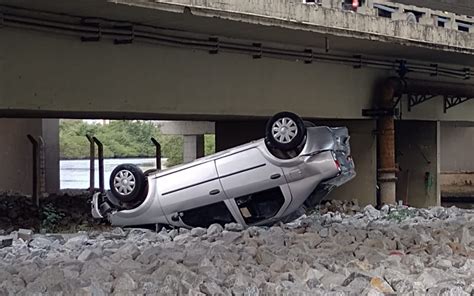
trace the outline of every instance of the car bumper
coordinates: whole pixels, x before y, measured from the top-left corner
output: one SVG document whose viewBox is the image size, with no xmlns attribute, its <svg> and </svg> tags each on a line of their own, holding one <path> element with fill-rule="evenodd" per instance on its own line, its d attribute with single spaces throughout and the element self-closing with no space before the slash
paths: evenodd
<svg viewBox="0 0 474 296">
<path fill-rule="evenodd" d="M 318 184 L 318 185 L 309 197 L 306 199 L 305 204 L 306 206 L 311 208 L 319 204 L 331 191 L 349 181 L 355 177 L 356 173 L 354 169 L 350 169 L 342 172 L 337 176 L 330 179 L 325 180 Z"/>
</svg>

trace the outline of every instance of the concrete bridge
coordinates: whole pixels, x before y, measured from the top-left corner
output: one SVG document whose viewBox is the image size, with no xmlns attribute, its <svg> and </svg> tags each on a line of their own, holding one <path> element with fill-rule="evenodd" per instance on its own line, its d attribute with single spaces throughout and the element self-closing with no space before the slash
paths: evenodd
<svg viewBox="0 0 474 296">
<path fill-rule="evenodd" d="M 378 152 L 392 157 L 389 176 L 395 176 L 396 162 L 401 170 L 398 174 L 397 197 L 417 206 L 440 204 L 439 178 L 444 166 L 452 169 L 450 156 L 442 153 L 444 133 L 451 134 L 450 128 L 463 128 L 449 123 L 461 121 L 468 125 L 474 120 L 473 106 L 474 44 L 472 18 L 468 15 L 448 14 L 428 8 L 382 1 L 367 1 L 356 11 L 344 9 L 340 1 L 327 0 L 308 2 L 285 0 L 245 1 L 159 0 L 15 1 L 1 0 L 0 5 L 0 114 L 0 139 L 4 144 L 0 153 L 5 169 L 0 174 L 0 189 L 29 192 L 31 160 L 26 134 L 43 135 L 48 138 L 46 154 L 47 188 L 50 193 L 58 188 L 58 147 L 56 118 L 110 118 L 189 120 L 215 121 L 217 147 L 221 149 L 262 136 L 264 119 L 280 110 L 292 110 L 321 124 L 346 125 L 351 129 L 353 150 L 359 173 L 357 179 L 335 193 L 343 199 L 357 198 L 366 203 L 376 203 L 376 185 L 383 169 L 377 165 L 377 142 L 388 140 L 380 136 L 381 119 L 393 122 L 393 116 L 380 116 L 378 128 L 376 118 L 364 116 L 362 110 L 382 107 L 380 92 L 390 76 L 401 77 L 405 87 L 399 87 L 390 100 L 399 111 L 390 148 Z M 460 132 L 459 142 L 467 141 L 469 135 Z M 460 145 L 463 151 L 472 150 L 472 146 Z M 420 82 L 411 88 L 410 80 Z"/>
</svg>

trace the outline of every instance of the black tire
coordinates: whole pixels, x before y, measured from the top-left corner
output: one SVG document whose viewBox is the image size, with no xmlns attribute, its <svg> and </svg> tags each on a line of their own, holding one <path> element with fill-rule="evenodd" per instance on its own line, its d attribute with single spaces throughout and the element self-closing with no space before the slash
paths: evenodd
<svg viewBox="0 0 474 296">
<path fill-rule="evenodd" d="M 304 140 L 306 136 L 306 130 L 304 122 L 299 116 L 293 113 L 289 112 L 281 112 L 274 115 L 267 123 L 265 133 L 268 144 L 272 147 L 283 151 L 287 151 L 296 149 Z M 279 128 L 276 126 L 277 122 L 283 123 L 281 121 L 286 119 L 290 119 L 292 121 L 289 126 L 291 128 L 295 127 L 296 134 L 290 139 L 282 139 L 280 134 L 274 134 L 274 128 Z M 278 139 L 278 135 L 280 135 L 280 139 Z"/>
<path fill-rule="evenodd" d="M 112 194 L 121 202 L 130 202 L 139 200 L 141 198 L 146 187 L 146 179 L 145 175 L 140 168 L 135 165 L 131 164 L 121 164 L 114 169 L 111 173 L 109 183 Z M 130 183 L 133 181 L 133 184 Z"/>
</svg>

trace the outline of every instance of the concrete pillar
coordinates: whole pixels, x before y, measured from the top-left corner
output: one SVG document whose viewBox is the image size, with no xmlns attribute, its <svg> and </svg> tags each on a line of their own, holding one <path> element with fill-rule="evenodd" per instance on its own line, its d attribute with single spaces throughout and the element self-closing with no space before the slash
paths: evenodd
<svg viewBox="0 0 474 296">
<path fill-rule="evenodd" d="M 59 191 L 59 121 L 55 119 L 0 119 L 0 143 L 2 143 L 0 150 L 0 162 L 2 165 L 2 170 L 0 170 L 0 191 L 11 191 L 26 194 L 32 194 L 32 146 L 26 136 L 31 133 L 35 138 L 42 136 L 45 142 L 45 151 L 44 155 L 45 167 L 45 188 L 47 193 L 55 193 Z"/>
<path fill-rule="evenodd" d="M 377 169 L 376 165 L 376 152 L 377 146 L 376 137 L 373 132 L 376 128 L 374 120 L 327 120 L 323 121 L 311 120 L 317 125 L 340 126 L 347 126 L 351 135 L 350 139 L 352 154 L 356 167 L 357 175 L 355 179 L 333 191 L 327 198 L 331 199 L 350 200 L 357 199 L 361 205 L 372 204 L 376 204 L 376 173 Z M 264 137 L 264 132 L 266 121 L 218 121 L 215 126 L 216 136 L 216 151 L 220 151 Z"/>
<path fill-rule="evenodd" d="M 59 157 L 60 153 L 59 142 L 59 119 L 42 119 L 42 136 L 44 140 L 45 144 L 45 168 L 46 180 L 45 188 L 47 193 L 58 193 L 60 186 L 60 164 Z"/>
<path fill-rule="evenodd" d="M 183 148 L 183 162 L 186 163 L 190 162 L 196 159 L 204 156 L 204 135 L 184 135 Z"/>
<path fill-rule="evenodd" d="M 474 158 L 472 157 L 474 149 L 474 122 L 441 122 L 440 141 L 440 187 L 442 199 L 453 201 L 469 200 L 474 194 Z"/>
<path fill-rule="evenodd" d="M 174 135 L 184 135 L 183 148 L 183 162 L 187 163 L 204 156 L 204 134 L 214 134 L 214 122 L 196 121 L 167 121 L 169 122 L 164 122 L 160 125 L 160 129 L 163 134 Z"/>
<path fill-rule="evenodd" d="M 397 190 L 397 200 L 402 200 L 411 206 L 422 207 L 436 206 L 441 204 L 439 183 L 440 167 L 440 134 L 439 122 L 433 121 L 396 121 L 396 152 L 397 160 L 400 170 L 398 175 Z"/>
</svg>

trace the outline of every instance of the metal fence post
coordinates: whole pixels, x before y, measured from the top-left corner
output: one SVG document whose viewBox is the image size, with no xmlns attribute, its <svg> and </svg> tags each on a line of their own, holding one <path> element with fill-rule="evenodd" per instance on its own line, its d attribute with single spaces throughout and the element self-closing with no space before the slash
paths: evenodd
<svg viewBox="0 0 474 296">
<path fill-rule="evenodd" d="M 39 207 L 38 180 L 38 142 L 32 135 L 28 134 L 27 137 L 33 146 L 33 155 L 32 153 L 33 159 L 33 163 L 32 172 L 33 174 L 32 179 L 33 177 L 32 184 L 32 198 L 35 203 L 37 207 Z"/>
<path fill-rule="evenodd" d="M 98 148 L 98 152 L 99 172 L 99 186 L 100 192 L 104 192 L 105 191 L 104 182 L 104 162 L 103 149 L 103 145 L 94 135 L 93 140 L 96 144 Z"/>
<path fill-rule="evenodd" d="M 157 170 L 161 170 L 162 166 L 161 165 L 161 146 L 159 142 L 153 137 L 152 136 L 151 140 L 155 146 L 156 148 L 156 168 Z"/>
<path fill-rule="evenodd" d="M 89 141 L 90 147 L 90 157 L 89 155 L 90 163 L 90 182 L 89 190 L 91 194 L 93 194 L 95 190 L 95 147 L 93 138 L 89 135 L 86 135 L 87 140 Z"/>
</svg>

